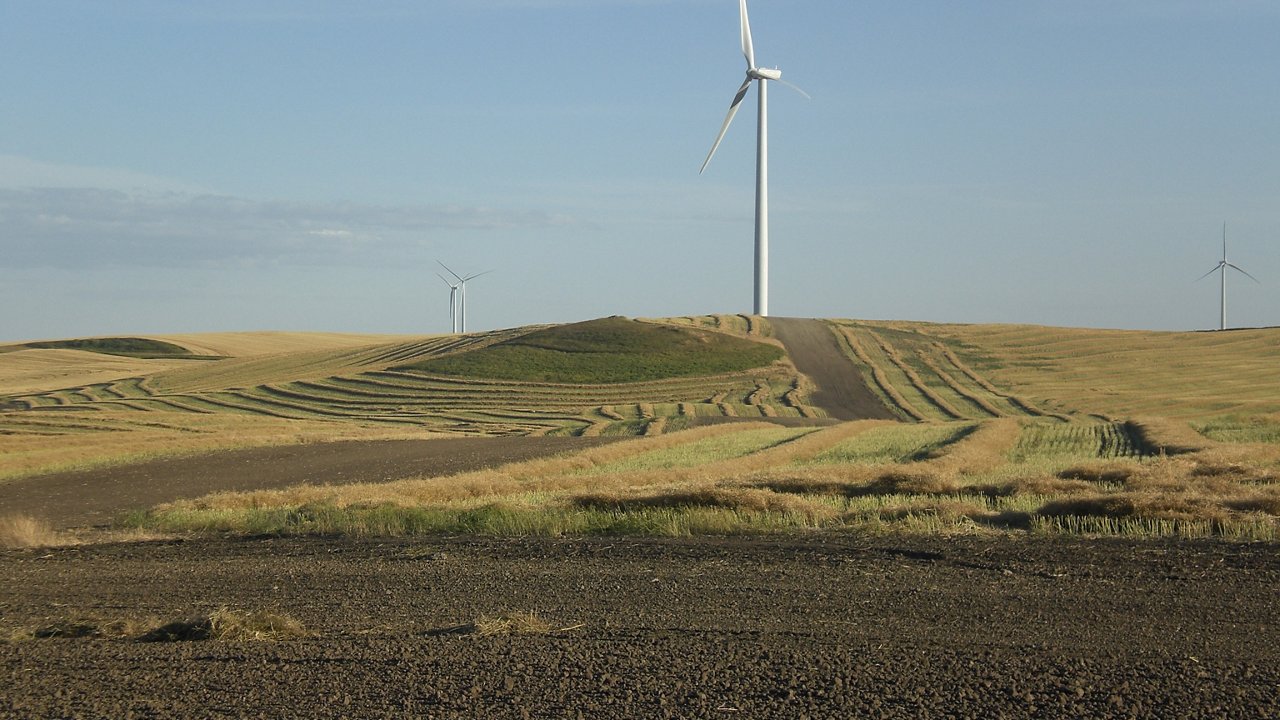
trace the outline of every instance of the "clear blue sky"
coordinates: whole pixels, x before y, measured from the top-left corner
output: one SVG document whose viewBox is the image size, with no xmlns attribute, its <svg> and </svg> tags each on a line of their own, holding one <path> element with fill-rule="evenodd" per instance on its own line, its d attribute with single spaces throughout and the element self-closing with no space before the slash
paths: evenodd
<svg viewBox="0 0 1280 720">
<path fill-rule="evenodd" d="M 468 285 L 471 330 L 591 318 L 750 311 L 751 298 L 754 148 L 754 93 L 704 176 L 697 173 L 744 71 L 735 0 L 401 0 L 378 2 L 0 0 L 0 340 L 116 334 L 260 329 L 407 332 L 447 332 L 448 289 L 436 276 L 438 258 L 461 272 L 494 271 Z M 782 315 L 1162 329 L 1215 328 L 1218 310 L 1217 277 L 1196 282 L 1219 258 L 1225 220 L 1232 259 L 1263 282 L 1229 278 L 1231 325 L 1280 325 L 1280 2 L 1218 0 L 920 2 L 832 0 L 754 0 L 751 7 L 757 59 L 810 93 L 812 101 L 775 85 L 771 94 L 772 313 Z"/>
</svg>

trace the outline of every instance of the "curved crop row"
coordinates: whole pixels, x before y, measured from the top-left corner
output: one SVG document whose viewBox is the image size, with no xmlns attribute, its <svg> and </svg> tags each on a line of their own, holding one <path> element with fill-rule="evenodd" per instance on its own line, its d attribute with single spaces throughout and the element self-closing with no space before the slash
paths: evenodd
<svg viewBox="0 0 1280 720">
<path fill-rule="evenodd" d="M 953 392 L 975 407 L 979 412 L 984 413 L 992 417 L 1001 417 L 1006 414 L 994 405 L 986 398 L 970 391 L 954 377 L 943 369 L 935 362 L 927 356 L 920 355 L 918 359 L 935 375 Z"/>
<path fill-rule="evenodd" d="M 896 348 L 875 332 L 867 330 L 868 333 L 891 364 L 898 369 L 913 389 L 930 405 L 934 407 L 950 419 L 963 419 L 965 416 L 946 400 L 933 390 L 905 360 Z"/>
<path fill-rule="evenodd" d="M 1068 421 L 1069 417 L 1044 411 L 1028 401 L 1015 395 L 1002 391 L 963 362 L 952 350 L 941 343 L 935 342 L 935 346 L 946 360 L 956 369 L 990 394 L 1006 401 L 1022 414 L 1033 416 L 1042 416 L 1053 417 L 1063 421 Z"/>
<path fill-rule="evenodd" d="M 920 421 L 927 420 L 926 416 L 917 410 L 897 389 L 890 381 L 883 369 L 872 360 L 857 338 L 852 329 L 841 326 L 838 330 L 839 336 L 843 338 L 855 357 L 862 365 L 870 370 L 874 382 L 886 400 L 889 407 L 896 409 L 913 420 Z"/>
</svg>

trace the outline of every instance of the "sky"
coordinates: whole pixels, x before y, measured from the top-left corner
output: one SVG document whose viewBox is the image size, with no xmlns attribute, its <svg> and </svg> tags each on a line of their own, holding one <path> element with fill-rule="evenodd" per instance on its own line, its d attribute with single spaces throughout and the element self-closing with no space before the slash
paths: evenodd
<svg viewBox="0 0 1280 720">
<path fill-rule="evenodd" d="M 448 296 L 438 261 L 463 274 L 492 271 L 467 285 L 469 331 L 617 315 L 648 317 L 752 311 L 755 103 L 753 90 L 705 173 L 697 173 L 745 71 L 734 0 L 222 0 L 212 4 L 164 0 L 0 0 L 0 341 L 130 334 L 260 330 L 426 333 L 449 332 Z M 1250 273 L 1227 278 L 1230 326 L 1280 326 L 1280 4 L 1270 0 L 988 0 L 753 0 L 750 5 L 756 59 L 811 95 L 770 86 L 770 310 L 772 315 L 1170 330 L 1212 329 L 1218 325 L 1219 276 L 1200 278 L 1221 260 L 1224 222 L 1232 261 Z"/>
</svg>

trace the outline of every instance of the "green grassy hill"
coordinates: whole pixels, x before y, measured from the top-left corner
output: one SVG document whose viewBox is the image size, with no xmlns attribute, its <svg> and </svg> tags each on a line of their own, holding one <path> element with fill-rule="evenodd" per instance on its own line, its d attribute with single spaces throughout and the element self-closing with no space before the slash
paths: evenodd
<svg viewBox="0 0 1280 720">
<path fill-rule="evenodd" d="M 781 359 L 784 354 L 780 347 L 712 331 L 635 321 L 620 316 L 540 329 L 475 351 L 425 360 L 395 368 L 456 377 L 481 378 L 532 382 L 609 384 L 641 382 L 739 372 L 767 366 Z"/>
<path fill-rule="evenodd" d="M 10 346 L 9 350 L 25 349 L 62 349 L 86 351 L 118 356 L 140 358 L 158 358 L 177 357 L 205 359 L 209 356 L 194 356 L 188 349 L 169 342 L 152 339 L 133 337 L 115 337 L 109 338 L 74 339 L 31 342 L 15 346 Z"/>
</svg>

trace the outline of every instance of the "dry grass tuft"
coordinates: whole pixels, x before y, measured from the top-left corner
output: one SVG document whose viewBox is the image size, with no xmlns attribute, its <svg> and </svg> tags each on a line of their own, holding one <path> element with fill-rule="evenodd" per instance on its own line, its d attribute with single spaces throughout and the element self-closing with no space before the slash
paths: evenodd
<svg viewBox="0 0 1280 720">
<path fill-rule="evenodd" d="M 1059 478 L 1070 481 L 1082 481 L 1090 483 L 1124 483 L 1129 481 L 1139 472 L 1139 466 L 1129 463 L 1111 462 L 1113 463 L 1095 463 L 1070 467 L 1058 473 Z"/>
<path fill-rule="evenodd" d="M 78 619 L 76 620 L 60 620 L 35 628 L 25 635 L 30 638 L 43 639 L 106 638 L 120 639 L 137 637 L 144 632 L 148 626 L 147 621 L 136 619 L 101 620 L 97 619 Z"/>
<path fill-rule="evenodd" d="M 0 518 L 0 547 L 16 549 L 25 548 L 58 547 L 77 544 L 77 540 L 70 535 L 55 531 L 48 523 L 26 515 L 9 515 Z"/>
<path fill-rule="evenodd" d="M 1198 452 L 1213 447 L 1218 444 L 1196 431 L 1187 422 L 1169 418 L 1141 418 L 1130 421 L 1129 425 L 1134 429 L 1144 445 L 1156 454 L 1166 454 L 1173 455 Z"/>
<path fill-rule="evenodd" d="M 941 495 L 954 494 L 962 490 L 962 486 L 953 478 L 924 468 L 903 468 L 885 472 L 864 490 L 864 494 L 886 494 Z"/>
<path fill-rule="evenodd" d="M 241 611 L 222 608 L 207 616 L 200 616 L 171 622 L 146 632 L 138 640 L 146 642 L 163 642 L 208 640 L 231 641 L 273 641 L 303 638 L 307 633 L 302 623 L 285 614 L 273 611 Z"/>
<path fill-rule="evenodd" d="M 1098 488 L 1093 482 L 1085 478 L 1076 479 L 1041 477 L 1029 477 L 1007 485 L 1007 492 L 1002 494 L 1047 495 L 1045 496 L 1086 494 L 1097 492 Z"/>
<path fill-rule="evenodd" d="M 794 515 L 804 517 L 811 521 L 836 516 L 836 511 L 829 506 L 815 503 L 795 494 L 780 493 L 765 489 L 745 487 L 717 487 L 695 490 L 665 490 L 644 495 L 627 493 L 609 494 L 601 493 L 582 495 L 573 498 L 573 503 L 579 507 L 623 512 L 653 508 L 683 508 L 698 507 L 721 508 L 746 513 L 773 513 Z"/>
<path fill-rule="evenodd" d="M 483 636 L 536 635 L 544 635 L 552 632 L 552 625 L 535 612 L 530 611 L 524 612 L 511 612 L 495 617 L 483 616 L 473 623 L 474 633 Z"/>
</svg>

